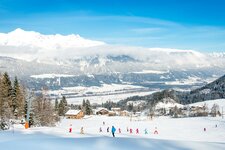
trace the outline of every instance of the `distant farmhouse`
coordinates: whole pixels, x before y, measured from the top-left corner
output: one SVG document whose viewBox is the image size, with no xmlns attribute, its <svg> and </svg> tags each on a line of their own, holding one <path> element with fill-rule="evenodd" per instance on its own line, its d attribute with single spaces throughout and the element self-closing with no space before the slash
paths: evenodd
<svg viewBox="0 0 225 150">
<path fill-rule="evenodd" d="M 101 108 L 97 108 L 95 111 L 95 114 L 98 115 L 108 115 L 109 114 L 109 110 L 107 108 L 99 107 Z"/>
</svg>

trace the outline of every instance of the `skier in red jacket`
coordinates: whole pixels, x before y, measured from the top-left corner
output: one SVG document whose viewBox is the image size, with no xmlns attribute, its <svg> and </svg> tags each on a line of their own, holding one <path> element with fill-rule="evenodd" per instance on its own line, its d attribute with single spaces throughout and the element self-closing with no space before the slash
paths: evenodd
<svg viewBox="0 0 225 150">
<path fill-rule="evenodd" d="M 136 131 L 136 134 L 139 134 L 139 129 L 137 127 Z"/>
<path fill-rule="evenodd" d="M 130 128 L 130 134 L 132 134 L 132 128 Z"/>
<path fill-rule="evenodd" d="M 72 124 L 70 124 L 69 131 L 69 133 L 72 133 Z"/>
</svg>

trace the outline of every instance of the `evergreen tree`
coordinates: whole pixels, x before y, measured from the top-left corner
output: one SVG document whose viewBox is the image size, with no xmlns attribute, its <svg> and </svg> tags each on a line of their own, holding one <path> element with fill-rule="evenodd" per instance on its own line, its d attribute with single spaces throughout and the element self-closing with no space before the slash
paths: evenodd
<svg viewBox="0 0 225 150">
<path fill-rule="evenodd" d="M 29 119 L 29 127 L 31 127 L 35 124 L 34 119 L 34 113 L 32 112 L 31 111 L 29 117 L 30 115 Z"/>
<path fill-rule="evenodd" d="M 2 90 L 3 92 L 2 81 L 2 75 L 0 75 L 0 116 L 2 120 L 3 114 L 3 108 L 2 110 L 3 106 L 3 95 Z"/>
<path fill-rule="evenodd" d="M 83 98 L 83 100 L 81 108 L 84 113 L 85 113 L 86 102 Z"/>
<path fill-rule="evenodd" d="M 56 97 L 55 102 L 55 110 L 57 113 L 59 105 L 58 100 Z"/>
<path fill-rule="evenodd" d="M 15 115 L 16 113 L 17 117 L 18 117 L 22 118 L 20 117 L 24 116 L 24 111 L 25 99 L 25 95 L 22 88 L 19 83 L 17 77 L 15 77 L 13 89 L 13 111 Z"/>
<path fill-rule="evenodd" d="M 62 102 L 63 102 L 66 107 L 67 105 L 67 101 L 65 96 L 62 97 Z"/>
<path fill-rule="evenodd" d="M 82 110 L 81 106 L 79 104 L 78 109 L 81 110 Z"/>
<path fill-rule="evenodd" d="M 129 112 L 133 111 L 133 103 L 131 103 L 132 104 L 129 104 L 127 109 L 129 110 L 127 111 L 131 111 Z"/>
<path fill-rule="evenodd" d="M 7 73 L 4 73 L 4 75 L 2 77 L 0 85 L 1 89 L 0 98 L 1 114 L 1 118 L 2 120 L 4 119 L 8 119 L 12 118 L 13 114 L 13 110 L 12 105 L 13 107 L 12 98 L 13 96 L 12 91 L 12 87 L 10 79 Z"/>
<path fill-rule="evenodd" d="M 24 118 L 26 118 L 28 109 L 28 103 L 27 99 L 25 99 L 24 108 Z"/>
<path fill-rule="evenodd" d="M 17 89 L 19 85 L 18 86 L 18 81 L 16 77 L 14 81 L 14 86 L 12 92 L 12 105 L 13 113 L 16 117 L 17 115 L 17 110 L 18 106 L 16 94 Z"/>
<path fill-rule="evenodd" d="M 92 110 L 91 105 L 89 100 L 86 100 L 86 101 L 85 105 L 86 103 L 85 108 L 85 114 L 87 115 L 91 115 L 92 114 Z"/>
<path fill-rule="evenodd" d="M 174 108 L 174 112 L 173 116 L 174 118 L 178 118 L 178 107 L 176 105 Z"/>
<path fill-rule="evenodd" d="M 58 111 L 59 116 L 65 116 L 65 114 L 68 110 L 68 108 L 67 101 L 65 96 L 63 96 L 62 99 L 59 104 Z"/>
</svg>

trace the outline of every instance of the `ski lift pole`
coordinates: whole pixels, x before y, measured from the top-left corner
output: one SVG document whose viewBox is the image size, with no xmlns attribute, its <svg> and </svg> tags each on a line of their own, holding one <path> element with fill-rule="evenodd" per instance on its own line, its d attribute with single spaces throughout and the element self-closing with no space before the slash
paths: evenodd
<svg viewBox="0 0 225 150">
<path fill-rule="evenodd" d="M 14 122 L 12 123 L 13 129 L 13 135 L 15 131 L 14 130 Z"/>
<path fill-rule="evenodd" d="M 223 114 L 224 116 L 223 110 L 223 106 L 222 109 L 222 119 L 224 118 Z"/>
<path fill-rule="evenodd" d="M 30 116 L 31 102 L 31 93 L 32 92 L 28 91 L 28 97 L 27 101 L 28 99 L 27 108 L 27 112 L 25 125 L 25 129 L 28 129 L 29 127 L 29 120 Z"/>
</svg>

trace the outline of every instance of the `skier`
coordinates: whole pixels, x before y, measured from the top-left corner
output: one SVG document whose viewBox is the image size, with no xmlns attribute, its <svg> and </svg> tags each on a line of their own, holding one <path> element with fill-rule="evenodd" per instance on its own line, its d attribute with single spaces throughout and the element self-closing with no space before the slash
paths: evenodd
<svg viewBox="0 0 225 150">
<path fill-rule="evenodd" d="M 100 126 L 99 131 L 100 132 L 102 132 L 102 128 Z"/>
<path fill-rule="evenodd" d="M 105 125 L 105 122 L 103 120 L 103 125 Z"/>
<path fill-rule="evenodd" d="M 115 137 L 115 133 L 116 129 L 113 125 L 112 128 L 112 133 L 113 137 Z"/>
<path fill-rule="evenodd" d="M 119 127 L 119 133 L 121 133 L 121 129 Z"/>
<path fill-rule="evenodd" d="M 206 128 L 204 128 L 204 131 L 206 131 Z"/>
<path fill-rule="evenodd" d="M 72 133 L 72 124 L 70 124 L 69 131 L 69 133 Z"/>
<path fill-rule="evenodd" d="M 127 132 L 129 132 L 129 128 L 127 126 Z"/>
<path fill-rule="evenodd" d="M 83 134 L 84 134 L 84 131 L 82 126 L 81 129 L 80 133 Z"/>
<path fill-rule="evenodd" d="M 154 134 L 158 134 L 157 127 L 155 127 L 155 129 Z"/>
<path fill-rule="evenodd" d="M 139 129 L 137 127 L 136 131 L 136 134 L 139 134 Z"/>
<path fill-rule="evenodd" d="M 132 128 L 130 128 L 130 134 L 132 134 Z"/>
<path fill-rule="evenodd" d="M 216 123 L 215 128 L 217 128 L 217 124 Z"/>
<path fill-rule="evenodd" d="M 109 126 L 107 129 L 107 134 L 109 131 Z"/>
<path fill-rule="evenodd" d="M 144 131 L 146 135 L 147 134 L 148 134 L 147 128 L 146 127 Z"/>
</svg>

